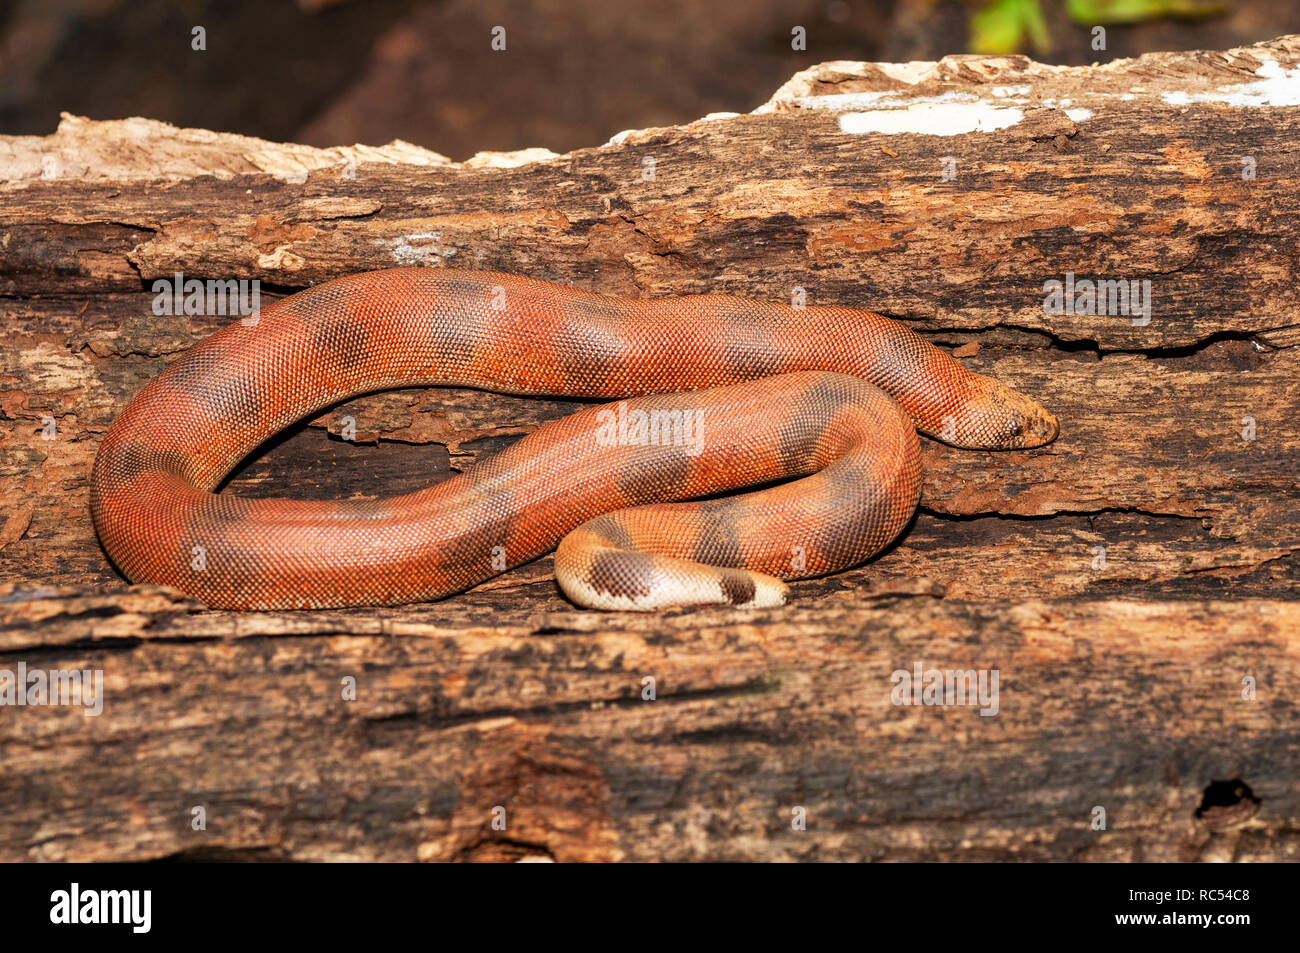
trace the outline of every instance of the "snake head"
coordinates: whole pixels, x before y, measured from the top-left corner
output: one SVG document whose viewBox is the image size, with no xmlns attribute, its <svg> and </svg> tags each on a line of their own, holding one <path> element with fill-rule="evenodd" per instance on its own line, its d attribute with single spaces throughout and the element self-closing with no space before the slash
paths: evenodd
<svg viewBox="0 0 1300 953">
<path fill-rule="evenodd" d="M 1005 424 L 1002 441 L 996 449 L 1016 449 L 1033 448 L 1045 445 L 1056 439 L 1060 430 L 1058 418 L 1033 400 L 1018 394 L 1024 405 L 1013 410 Z"/>
<path fill-rule="evenodd" d="M 978 385 L 955 418 L 955 427 L 948 433 L 939 433 L 939 438 L 955 446 L 970 449 L 1006 450 L 1035 448 L 1051 442 L 1059 435 L 1059 420 L 1036 401 L 992 378 L 977 376 Z"/>
</svg>

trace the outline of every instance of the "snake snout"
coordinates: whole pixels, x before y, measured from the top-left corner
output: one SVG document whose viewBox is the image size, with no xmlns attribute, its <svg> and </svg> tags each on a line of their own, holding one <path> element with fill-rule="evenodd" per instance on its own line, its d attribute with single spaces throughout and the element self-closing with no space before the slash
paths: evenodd
<svg viewBox="0 0 1300 953">
<path fill-rule="evenodd" d="M 1056 439 L 1060 431 L 1059 421 L 1057 417 L 1044 409 L 1040 409 L 1040 413 L 1031 419 L 1027 436 L 1032 442 L 1026 443 L 1026 446 L 1033 447 L 1044 445 Z"/>
<path fill-rule="evenodd" d="M 1059 435 L 1059 420 L 1033 399 L 991 378 L 981 378 L 979 392 L 968 404 L 969 415 L 965 420 L 965 427 L 958 426 L 958 440 L 949 442 L 972 449 L 1002 450 L 1035 448 L 1051 442 Z"/>
<path fill-rule="evenodd" d="M 1019 399 L 1006 408 L 997 449 L 1026 449 L 1042 446 L 1054 440 L 1059 435 L 1059 422 L 1057 418 L 1036 402 L 1022 395 L 1016 394 Z"/>
</svg>

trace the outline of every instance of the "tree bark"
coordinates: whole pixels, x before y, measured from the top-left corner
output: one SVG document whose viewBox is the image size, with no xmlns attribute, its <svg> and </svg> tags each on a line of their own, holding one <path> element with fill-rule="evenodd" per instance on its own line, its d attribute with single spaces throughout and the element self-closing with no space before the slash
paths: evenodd
<svg viewBox="0 0 1300 953">
<path fill-rule="evenodd" d="M 1299 610 L 1300 292 L 1300 103 L 1300 36 L 1227 52 L 1161 54 L 1085 68 L 1052 68 L 1021 57 L 951 57 L 925 64 L 824 63 L 797 75 L 757 112 L 623 134 L 597 149 L 481 155 L 461 164 L 406 143 L 324 150 L 133 120 L 99 122 L 68 116 L 52 137 L 0 137 L 0 496 L 0 668 L 103 670 L 103 714 L 52 706 L 0 707 L 0 859 L 823 859 L 1282 860 L 1300 857 Z M 87 475 L 100 437 L 131 396 L 175 356 L 229 318 L 151 314 L 155 279 L 253 277 L 280 294 L 343 274 L 399 264 L 500 269 L 633 297 L 710 292 L 866 306 L 895 317 L 1044 404 L 1062 419 L 1061 439 L 1040 451 L 975 454 L 924 440 L 923 508 L 898 544 L 867 566 L 794 586 L 793 604 L 778 610 L 602 614 L 574 609 L 556 591 L 547 557 L 438 604 L 374 610 L 247 614 L 207 611 L 178 593 L 128 585 L 105 560 L 87 514 Z M 224 492 L 321 498 L 390 495 L 423 487 L 578 405 L 439 388 L 374 394 L 318 415 L 243 464 Z M 895 684 L 916 668 L 998 672 L 998 712 L 901 703 Z M 1052 310 L 1050 281 L 1149 281 L 1150 314 Z M 356 441 L 339 440 L 343 417 L 356 419 Z"/>
</svg>

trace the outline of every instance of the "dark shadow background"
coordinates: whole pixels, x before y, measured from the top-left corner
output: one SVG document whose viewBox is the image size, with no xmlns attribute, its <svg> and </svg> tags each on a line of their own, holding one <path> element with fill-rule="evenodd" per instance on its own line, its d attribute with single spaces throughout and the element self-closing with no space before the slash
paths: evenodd
<svg viewBox="0 0 1300 953">
<path fill-rule="evenodd" d="M 54 131 L 61 110 L 98 119 L 143 116 L 189 126 L 323 146 L 404 139 L 461 160 L 478 151 L 544 146 L 559 152 L 602 143 L 623 129 L 688 122 L 712 111 L 747 111 L 762 103 L 795 71 L 831 59 L 906 61 L 969 51 L 968 20 L 991 0 L 628 0 L 37 0 L 0 0 L 0 133 L 44 135 Z M 1107 51 L 1092 50 L 1090 30 L 1069 20 L 1062 0 L 1040 0 L 1050 35 L 1050 49 L 1033 55 L 1051 63 L 1081 64 L 1162 49 L 1226 48 L 1300 31 L 1300 0 L 1217 0 L 1226 11 L 1209 19 L 1163 19 L 1107 28 Z M 206 51 L 191 50 L 191 31 L 198 25 L 206 30 Z M 791 28 L 806 28 L 807 50 L 791 50 Z M 506 27 L 506 51 L 491 50 L 491 30 Z"/>
</svg>

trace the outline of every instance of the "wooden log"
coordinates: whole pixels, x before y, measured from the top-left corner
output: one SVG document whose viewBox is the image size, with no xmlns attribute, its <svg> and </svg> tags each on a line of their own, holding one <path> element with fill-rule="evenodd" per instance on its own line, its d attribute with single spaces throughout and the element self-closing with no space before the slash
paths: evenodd
<svg viewBox="0 0 1300 953">
<path fill-rule="evenodd" d="M 103 671 L 103 714 L 49 706 L 0 706 L 0 859 L 262 858 L 267 859 L 1295 859 L 1300 856 L 1297 719 L 1300 396 L 1300 198 L 1296 192 L 1300 36 L 1221 53 L 1161 54 L 1085 68 L 1053 68 L 1019 57 L 952 57 L 926 64 L 825 63 L 797 75 L 757 112 L 622 134 L 604 146 L 557 156 L 538 149 L 456 162 L 407 144 L 322 150 L 134 120 L 95 122 L 68 116 L 53 136 L 0 138 L 0 679 L 17 668 Z M 400 264 L 493 268 L 639 297 L 710 291 L 871 307 L 897 317 L 1054 410 L 1063 436 L 1041 451 L 971 454 L 925 440 L 923 509 L 899 543 L 869 565 L 795 586 L 792 605 L 772 611 L 695 610 L 644 616 L 577 611 L 556 592 L 547 557 L 443 602 L 395 609 L 259 614 L 211 612 L 174 592 L 128 585 L 106 562 L 87 517 L 86 478 L 100 436 L 139 386 L 228 317 L 154 314 L 155 279 L 255 277 L 276 294 L 349 272 Z M 316 416 L 241 465 L 225 492 L 371 498 L 420 488 L 578 405 L 441 389 L 372 394 Z M 998 712 L 900 703 L 896 685 L 915 668 L 999 673 Z M 1048 308 L 1052 281 L 1136 281 L 1151 312 Z M 340 440 L 344 416 L 356 420 L 356 440 Z"/>
</svg>

